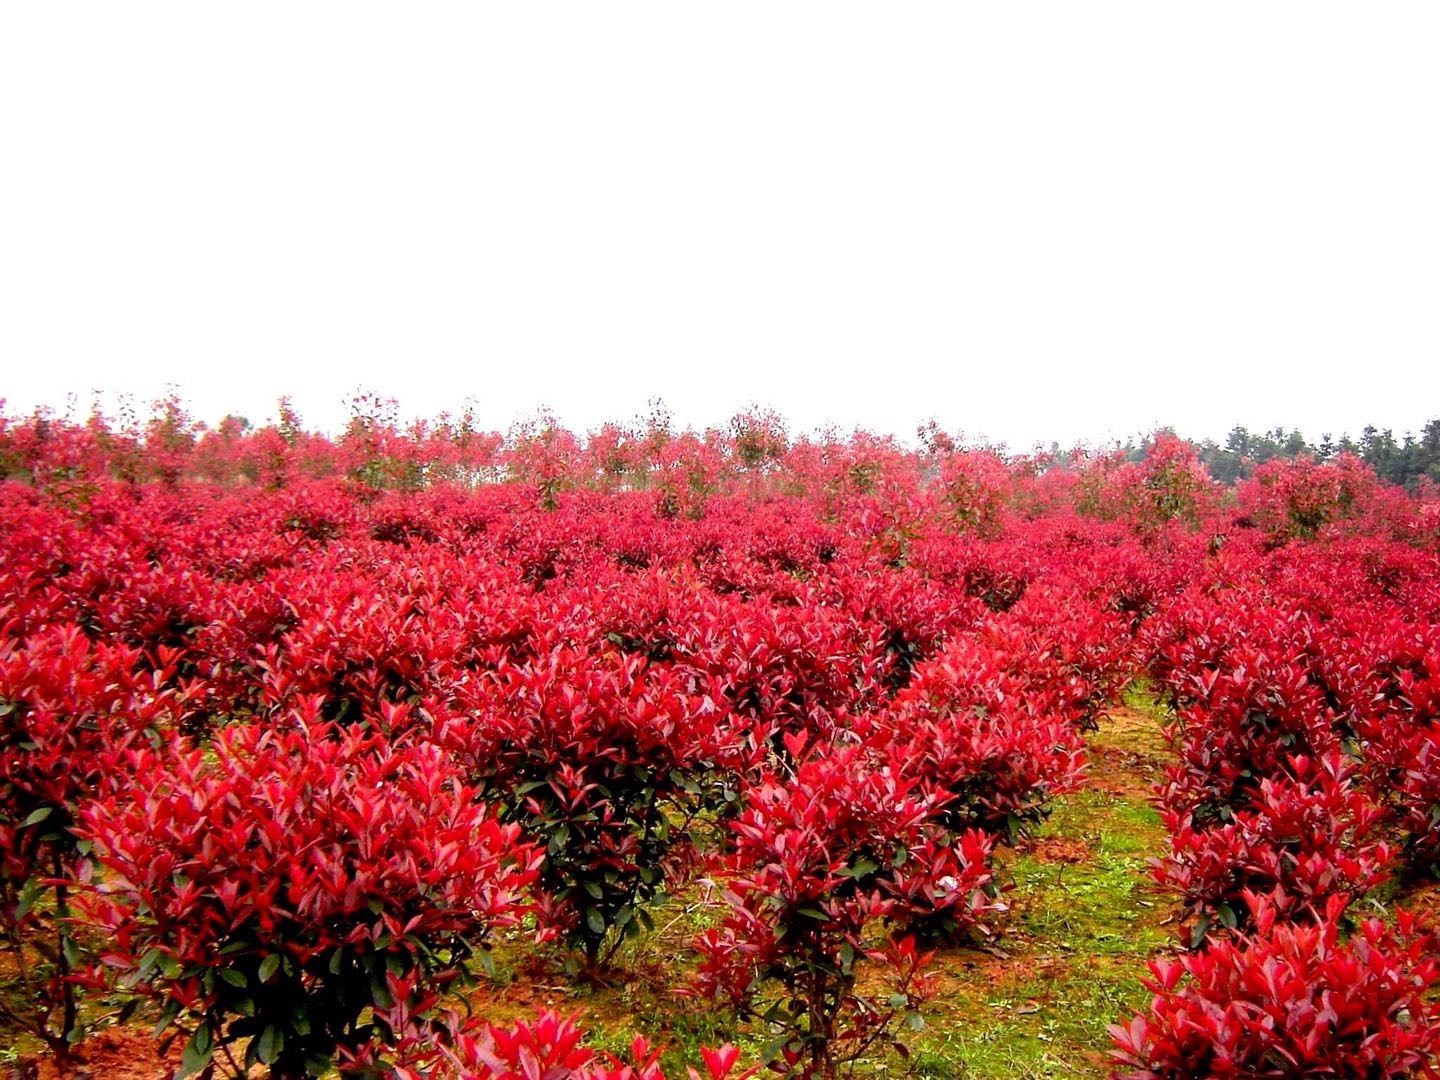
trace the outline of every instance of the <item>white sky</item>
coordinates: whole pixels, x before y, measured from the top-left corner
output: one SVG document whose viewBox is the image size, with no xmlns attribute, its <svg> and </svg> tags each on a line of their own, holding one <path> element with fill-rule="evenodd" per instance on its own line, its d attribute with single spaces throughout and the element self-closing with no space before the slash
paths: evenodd
<svg viewBox="0 0 1440 1080">
<path fill-rule="evenodd" d="M 544 404 L 577 429 L 634 415 L 659 394 L 682 424 L 718 423 L 752 400 L 780 411 L 800 430 L 828 423 L 909 434 L 922 418 L 1014 444 L 1123 434 L 1167 423 L 1196 436 L 1284 423 L 1316 435 L 1375 424 L 1409 428 L 1440 415 L 1440 12 L 1436 3 L 750 3 L 185 4 L 6 4 L 0 7 L 0 392 L 13 412 L 101 389 L 152 398 L 173 381 L 204 420 L 232 410 L 263 421 L 287 392 L 310 423 L 337 426 L 357 386 L 399 398 L 405 414 L 431 414 L 475 398 L 482 420 L 498 428 Z"/>
</svg>

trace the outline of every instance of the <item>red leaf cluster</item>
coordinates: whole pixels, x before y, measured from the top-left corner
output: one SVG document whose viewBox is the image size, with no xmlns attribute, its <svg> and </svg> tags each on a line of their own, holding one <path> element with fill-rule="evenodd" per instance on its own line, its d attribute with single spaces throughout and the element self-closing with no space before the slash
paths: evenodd
<svg viewBox="0 0 1440 1080">
<path fill-rule="evenodd" d="M 1377 919 L 1366 920 L 1349 940 L 1342 940 L 1338 924 L 1346 902 L 1336 896 L 1313 923 L 1288 923 L 1262 898 L 1252 898 L 1254 933 L 1242 941 L 1222 941 L 1178 960 L 1153 962 L 1148 987 L 1156 995 L 1148 1013 L 1112 1029 L 1117 1058 L 1131 1080 L 1179 1080 L 1190 1077 L 1400 1077 L 1437 1075 L 1436 1056 L 1440 1051 L 1440 1019 L 1425 994 L 1440 981 L 1440 962 L 1434 937 L 1417 931 L 1411 918 L 1402 913 L 1393 932 Z"/>
</svg>

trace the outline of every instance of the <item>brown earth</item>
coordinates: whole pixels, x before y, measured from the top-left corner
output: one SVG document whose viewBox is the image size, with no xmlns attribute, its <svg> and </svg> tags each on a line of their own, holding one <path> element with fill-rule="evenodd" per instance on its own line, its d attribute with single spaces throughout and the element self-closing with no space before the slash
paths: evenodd
<svg viewBox="0 0 1440 1080">
<path fill-rule="evenodd" d="M 182 1041 L 176 1039 L 165 1056 L 159 1054 L 156 1040 L 143 1028 L 113 1027 L 85 1041 L 78 1050 L 75 1063 L 63 1072 L 49 1056 L 31 1055 L 22 1058 L 5 1073 L 0 1073 L 6 1080 L 136 1080 L 170 1080 L 174 1075 L 181 1059 Z"/>
</svg>

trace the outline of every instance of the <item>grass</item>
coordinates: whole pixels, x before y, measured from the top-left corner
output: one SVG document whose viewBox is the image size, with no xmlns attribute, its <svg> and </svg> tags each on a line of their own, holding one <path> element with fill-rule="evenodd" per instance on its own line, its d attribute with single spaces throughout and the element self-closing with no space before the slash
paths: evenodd
<svg viewBox="0 0 1440 1080">
<path fill-rule="evenodd" d="M 1001 873 L 1013 884 L 1007 898 L 1014 911 L 1002 946 L 1005 956 L 983 962 L 957 953 L 939 958 L 943 989 L 929 1009 L 927 1030 L 917 1043 L 912 1074 L 927 1077 L 1066 1077 L 1107 1075 L 1107 1027 L 1144 1005 L 1149 995 L 1140 982 L 1147 958 L 1170 943 L 1164 922 L 1170 903 L 1151 886 L 1148 860 L 1161 850 L 1165 835 L 1157 813 L 1137 790 L 1146 787 L 1149 769 L 1160 767 L 1157 726 L 1148 717 L 1131 712 L 1104 726 L 1095 738 L 1096 759 L 1089 786 L 1060 800 L 1029 851 L 1008 858 Z"/>
<path fill-rule="evenodd" d="M 1149 892 L 1148 861 L 1164 831 L 1152 807 L 1087 792 L 1063 800 L 1040 837 L 1084 838 L 1092 851 L 1089 860 L 1073 865 L 1022 854 L 1009 866 L 1015 882 L 1020 927 L 1032 938 L 1053 943 L 1064 950 L 1094 955 L 1145 955 L 1164 944 L 1167 935 L 1150 920 L 1139 916 L 1156 911 L 1161 902 Z"/>
</svg>

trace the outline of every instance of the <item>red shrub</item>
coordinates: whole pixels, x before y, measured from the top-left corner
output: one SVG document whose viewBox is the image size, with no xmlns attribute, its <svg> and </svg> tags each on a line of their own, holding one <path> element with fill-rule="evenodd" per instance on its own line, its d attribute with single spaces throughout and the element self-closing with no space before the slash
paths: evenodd
<svg viewBox="0 0 1440 1080">
<path fill-rule="evenodd" d="M 480 687 L 472 703 L 475 718 L 460 729 L 461 756 L 506 818 L 521 825 L 543 852 L 539 883 L 547 901 L 545 915 L 564 928 L 592 967 L 603 960 L 602 947 L 649 924 L 648 904 L 692 843 L 688 824 L 731 775 L 748 767 L 763 750 L 764 740 L 730 723 L 719 684 L 681 678 L 675 670 L 649 665 L 642 657 L 608 658 L 562 649 L 538 664 L 504 667 Z"/>
<path fill-rule="evenodd" d="M 949 843 L 929 825 L 935 803 L 861 747 L 831 748 L 806 756 L 799 740 L 790 738 L 789 753 L 801 761 L 793 776 L 770 775 L 749 793 L 744 811 L 734 823 L 736 874 L 725 897 L 732 908 L 722 926 L 701 936 L 700 992 L 730 1000 L 744 1015 L 762 1017 L 771 1026 L 784 1061 L 806 1074 L 831 1075 L 836 1062 L 849 1059 L 876 1042 L 893 1039 L 893 1026 L 922 1002 L 930 990 L 923 970 L 927 959 L 908 938 L 882 949 L 871 939 L 872 926 L 883 919 L 900 926 L 943 919 L 956 929 L 976 929 L 996 909 L 987 861 L 991 841 L 974 831 Z M 884 963 L 892 983 L 890 995 L 869 996 L 856 990 L 856 964 L 864 957 Z"/>
<path fill-rule="evenodd" d="M 27 1002 L 17 1017 L 62 1059 L 81 1032 L 71 972 L 82 952 L 68 922 L 70 885 L 83 871 L 85 859 L 74 831 L 76 818 L 93 797 L 114 783 L 106 761 L 113 753 L 173 726 L 183 710 L 183 696 L 166 688 L 176 674 L 174 651 L 163 650 L 153 671 L 137 649 L 122 645 L 94 644 L 75 628 L 56 627 L 37 632 L 23 645 L 0 645 L 0 930 L 18 955 L 19 1000 Z M 47 926 L 39 919 L 47 894 L 53 902 L 56 918 Z"/>
<path fill-rule="evenodd" d="M 1321 464 L 1309 458 L 1273 459 L 1257 467 L 1250 478 L 1236 486 L 1240 509 L 1254 525 L 1265 530 L 1272 542 L 1279 544 L 1292 539 L 1311 540 L 1326 526 L 1363 515 L 1376 491 L 1379 482 L 1368 466 L 1351 454 L 1341 454 L 1332 462 Z"/>
<path fill-rule="evenodd" d="M 547 1010 L 533 1020 L 502 1026 L 476 1019 L 461 1024 L 452 1022 L 453 1029 L 438 1039 L 432 1032 L 411 1030 L 389 1047 L 384 1059 L 369 1051 L 353 1056 L 342 1071 L 344 1075 L 386 1076 L 402 1080 L 666 1080 L 659 1061 L 661 1053 L 640 1036 L 632 1042 L 628 1062 L 584 1046 L 585 1035 L 574 1019 Z M 717 1049 L 701 1048 L 705 1080 L 748 1080 L 757 1070 L 737 1070 L 739 1052 L 727 1044 Z M 391 1010 L 385 1020 L 395 1030 L 405 1030 L 408 1016 L 400 1010 Z M 702 1073 L 694 1068 L 687 1069 L 688 1080 L 702 1080 Z"/>
<path fill-rule="evenodd" d="M 1395 795 L 1399 810 L 1398 821 L 1406 836 L 1406 852 L 1409 862 L 1419 870 L 1440 873 L 1440 724 L 1431 724 L 1425 728 L 1404 734 L 1399 740 L 1403 749 L 1404 773 Z"/>
<path fill-rule="evenodd" d="M 1334 896 L 1316 924 L 1286 925 L 1265 901 L 1255 902 L 1253 934 L 1241 940 L 1216 942 L 1209 949 L 1171 961 L 1153 961 L 1148 986 L 1155 995 L 1148 1011 L 1111 1030 L 1115 1057 L 1132 1080 L 1177 1080 L 1205 1076 L 1262 1077 L 1399 1077 L 1440 1075 L 1440 1012 L 1426 992 L 1440 981 L 1440 962 L 1434 937 L 1417 932 L 1412 918 L 1401 911 L 1398 932 L 1389 931 L 1379 920 L 1366 920 L 1349 941 L 1340 940 L 1339 923 L 1346 901 Z"/>
<path fill-rule="evenodd" d="M 1264 778 L 1283 774 L 1287 760 L 1293 755 L 1322 756 L 1338 751 L 1340 742 L 1334 715 L 1305 663 L 1288 650 L 1244 643 L 1230 649 L 1223 666 L 1194 676 L 1199 705 L 1181 710 L 1176 742 L 1180 763 L 1167 771 L 1166 803 L 1174 809 L 1193 812 L 1202 823 L 1220 820 L 1252 803 Z"/>
<path fill-rule="evenodd" d="M 1001 526 L 1005 509 L 1010 496 L 1011 482 L 1009 467 L 999 455 L 990 450 L 955 451 L 944 456 L 940 464 L 940 483 L 946 515 L 956 529 L 987 536 L 996 534 Z"/>
<path fill-rule="evenodd" d="M 1203 941 L 1211 925 L 1234 928 L 1247 920 L 1246 895 L 1261 895 L 1279 919 L 1296 919 L 1321 910 L 1333 895 L 1350 899 L 1371 890 L 1383 880 L 1396 853 L 1391 846 L 1373 837 L 1385 812 L 1352 787 L 1353 766 L 1337 755 L 1315 762 L 1300 757 L 1291 761 L 1291 776 L 1263 780 L 1248 809 L 1238 811 L 1228 822 L 1197 829 L 1188 816 L 1169 809 L 1162 814 L 1171 834 L 1171 853 L 1156 866 L 1156 880 L 1180 892 L 1189 911 L 1200 920 L 1192 929 L 1192 943 Z"/>
<path fill-rule="evenodd" d="M 192 1069 L 229 1056 L 230 1043 L 251 1036 L 245 1060 L 270 1065 L 277 1076 L 319 1075 L 339 1048 L 356 1048 L 371 1037 L 358 1020 L 366 1008 L 390 1006 L 386 974 L 421 974 L 416 987 L 445 985 L 493 926 L 515 921 L 522 910 L 520 892 L 533 878 L 538 853 L 519 843 L 519 827 L 502 825 L 481 806 L 436 748 L 394 749 L 380 739 L 320 726 L 283 733 L 256 727 L 226 728 L 207 751 L 176 744 L 115 755 L 112 767 L 134 785 L 82 811 L 79 828 L 104 872 L 82 901 L 89 923 L 110 935 L 101 961 L 121 984 L 163 1002 L 166 1019 L 184 1018 L 194 1027 L 185 1058 Z"/>
<path fill-rule="evenodd" d="M 1070 788 L 1079 777 L 1083 758 L 1079 734 L 1055 712 L 1037 714 L 1034 710 L 1045 706 L 1044 690 L 1032 694 L 1030 681 L 1003 669 L 1009 655 L 972 640 L 962 640 L 948 647 L 937 660 L 919 666 L 914 679 L 887 711 L 858 729 L 868 733 L 868 742 L 937 801 L 939 818 L 953 831 L 976 828 L 1011 840 L 1025 826 L 1042 817 L 1049 797 Z"/>
</svg>

